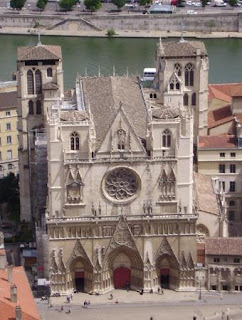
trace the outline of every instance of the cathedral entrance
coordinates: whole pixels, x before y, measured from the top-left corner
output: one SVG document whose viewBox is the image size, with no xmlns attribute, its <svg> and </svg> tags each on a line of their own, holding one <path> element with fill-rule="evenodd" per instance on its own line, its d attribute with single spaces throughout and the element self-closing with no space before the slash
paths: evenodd
<svg viewBox="0 0 242 320">
<path fill-rule="evenodd" d="M 117 289 L 125 289 L 130 288 L 131 274 L 131 270 L 128 268 L 123 267 L 119 267 L 114 270 L 113 278 L 114 284 L 114 288 Z"/>
<path fill-rule="evenodd" d="M 75 283 L 76 291 L 79 292 L 84 292 L 84 272 L 82 271 L 79 271 L 75 272 Z"/>
<path fill-rule="evenodd" d="M 160 270 L 160 286 L 163 288 L 169 288 L 170 272 L 170 270 L 168 268 L 164 268 Z"/>
</svg>

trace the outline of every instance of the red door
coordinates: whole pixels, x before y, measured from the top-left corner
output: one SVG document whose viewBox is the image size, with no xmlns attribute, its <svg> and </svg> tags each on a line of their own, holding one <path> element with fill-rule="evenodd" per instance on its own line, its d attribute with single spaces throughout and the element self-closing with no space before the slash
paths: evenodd
<svg viewBox="0 0 242 320">
<path fill-rule="evenodd" d="M 126 288 L 130 286 L 131 273 L 130 269 L 123 267 L 121 267 L 114 270 L 114 285 L 115 289 L 122 289 Z"/>
</svg>

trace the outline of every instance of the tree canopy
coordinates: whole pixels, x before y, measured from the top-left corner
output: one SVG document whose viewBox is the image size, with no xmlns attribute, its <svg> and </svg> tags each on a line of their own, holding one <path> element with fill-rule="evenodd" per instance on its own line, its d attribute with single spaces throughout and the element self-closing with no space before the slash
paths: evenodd
<svg viewBox="0 0 242 320">
<path fill-rule="evenodd" d="M 112 0 L 112 3 L 117 6 L 117 7 L 119 10 L 125 5 L 126 1 L 124 0 Z"/>
<path fill-rule="evenodd" d="M 73 7 L 76 3 L 76 0 L 61 0 L 59 1 L 59 5 L 63 10 L 70 11 L 71 11 Z"/>
<path fill-rule="evenodd" d="M 140 5 L 145 6 L 147 6 L 151 4 L 152 2 L 152 0 L 140 0 L 139 4 L 140 2 Z"/>
<path fill-rule="evenodd" d="M 10 3 L 11 8 L 18 10 L 20 10 L 24 7 L 26 0 L 11 0 Z"/>
<path fill-rule="evenodd" d="M 84 4 L 87 10 L 89 10 L 93 12 L 96 11 L 101 8 L 102 4 L 101 6 L 101 1 L 99 0 L 84 0 Z"/>
<path fill-rule="evenodd" d="M 230 0 L 228 1 L 229 5 L 233 7 L 237 5 L 237 0 Z"/>
</svg>

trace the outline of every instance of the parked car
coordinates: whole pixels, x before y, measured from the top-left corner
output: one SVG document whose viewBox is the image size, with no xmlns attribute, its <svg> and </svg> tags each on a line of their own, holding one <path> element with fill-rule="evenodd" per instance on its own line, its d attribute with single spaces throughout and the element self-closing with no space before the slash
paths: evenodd
<svg viewBox="0 0 242 320">
<path fill-rule="evenodd" d="M 188 10 L 187 13 L 188 14 L 193 15 L 198 13 L 193 10 Z"/>
</svg>

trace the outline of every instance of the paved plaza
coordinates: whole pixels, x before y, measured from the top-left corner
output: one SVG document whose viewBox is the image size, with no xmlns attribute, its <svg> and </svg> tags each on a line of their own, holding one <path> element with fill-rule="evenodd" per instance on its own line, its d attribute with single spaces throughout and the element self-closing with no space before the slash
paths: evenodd
<svg viewBox="0 0 242 320">
<path fill-rule="evenodd" d="M 37 298 L 37 304 L 43 320 L 64 320 L 68 319 L 77 320 L 83 319 L 90 320 L 98 319 L 99 320 L 127 320 L 131 319 L 148 320 L 151 318 L 154 320 L 193 320 L 193 316 L 198 320 L 242 320 L 242 294 L 233 294 L 227 293 L 222 295 L 216 292 L 202 292 L 202 298 L 200 301 L 198 292 L 176 292 L 169 290 L 164 290 L 164 294 L 150 293 L 145 293 L 141 296 L 138 292 L 119 290 L 112 291 L 113 299 L 110 299 L 110 293 L 98 296 L 81 293 L 74 294 L 72 300 L 68 304 L 66 297 L 51 298 L 51 302 L 53 306 L 49 308 L 47 301 L 41 301 Z M 91 302 L 84 308 L 84 301 Z"/>
</svg>

